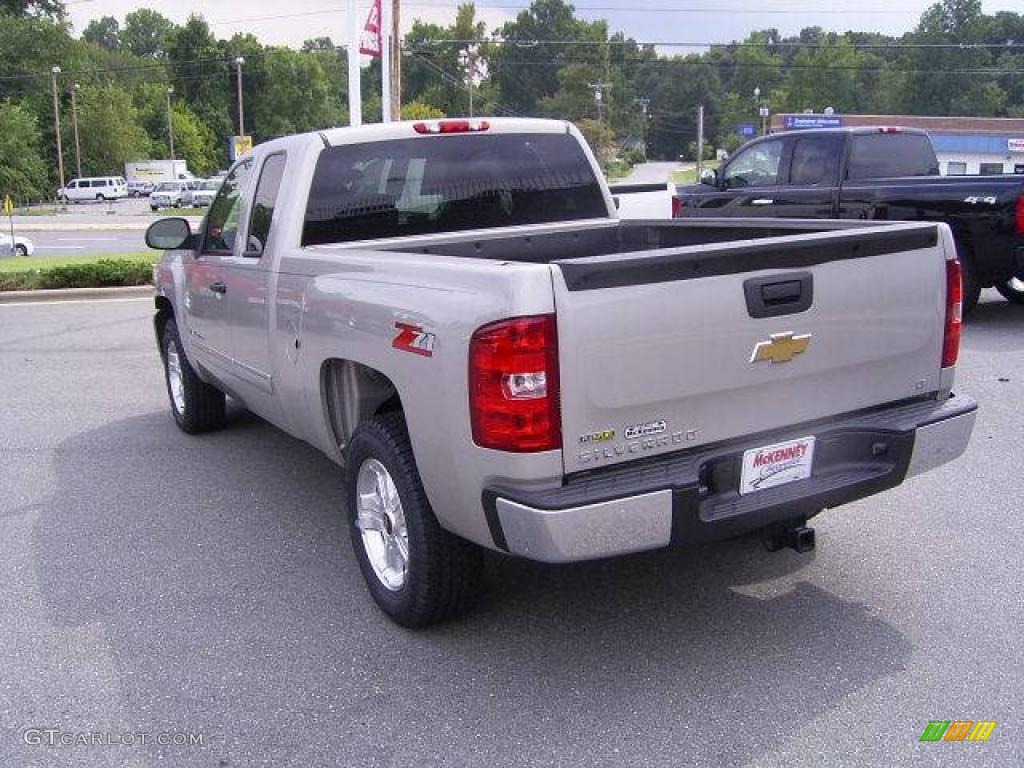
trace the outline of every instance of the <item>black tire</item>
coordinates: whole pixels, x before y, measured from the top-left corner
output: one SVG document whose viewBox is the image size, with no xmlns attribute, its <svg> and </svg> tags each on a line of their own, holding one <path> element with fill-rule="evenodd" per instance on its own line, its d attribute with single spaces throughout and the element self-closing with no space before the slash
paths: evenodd
<svg viewBox="0 0 1024 768">
<path fill-rule="evenodd" d="M 356 429 L 349 444 L 346 460 L 346 496 L 352 545 L 363 576 L 371 595 L 379 608 L 395 622 L 406 627 L 423 627 L 455 616 L 467 607 L 477 592 L 483 565 L 482 553 L 479 547 L 442 529 L 437 520 L 426 497 L 415 462 L 403 414 L 399 412 L 389 412 L 362 423 Z M 370 562 L 362 532 L 356 525 L 358 475 L 364 463 L 374 459 L 382 464 L 394 483 L 404 516 L 408 540 L 408 560 L 403 583 L 398 589 L 389 589 L 378 576 Z"/>
<path fill-rule="evenodd" d="M 153 212 L 154 210 L 154 212 L 159 210 L 159 206 L 151 205 L 150 207 Z"/>
<path fill-rule="evenodd" d="M 1012 278 L 996 285 L 996 290 L 1008 301 L 1014 304 L 1020 305 L 1024 305 L 1024 280 L 1017 278 Z"/>
<path fill-rule="evenodd" d="M 971 253 L 964 247 L 958 244 L 958 251 L 962 277 L 963 291 L 963 300 L 962 307 L 963 315 L 966 316 L 973 312 L 980 300 L 981 286 Z"/>
<path fill-rule="evenodd" d="M 16 244 L 14 248 L 16 255 L 22 257 L 28 257 L 28 252 L 27 247 L 23 244 Z"/>
<path fill-rule="evenodd" d="M 161 341 L 161 349 L 165 372 L 165 381 L 172 413 L 179 428 L 190 435 L 220 429 L 225 422 L 226 406 L 224 393 L 200 379 L 186 357 L 175 321 L 171 319 L 165 323 Z M 172 358 L 177 360 L 180 372 L 182 403 L 176 400 L 172 382 Z"/>
<path fill-rule="evenodd" d="M 97 194 L 96 199 L 96 201 L 101 203 L 105 202 L 106 198 L 103 194 Z"/>
</svg>

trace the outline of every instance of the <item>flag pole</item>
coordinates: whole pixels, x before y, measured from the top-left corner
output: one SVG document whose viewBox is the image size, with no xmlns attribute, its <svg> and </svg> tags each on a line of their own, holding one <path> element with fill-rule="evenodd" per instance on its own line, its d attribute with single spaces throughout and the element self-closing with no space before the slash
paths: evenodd
<svg viewBox="0 0 1024 768">
<path fill-rule="evenodd" d="M 348 0 L 347 6 L 349 26 L 348 65 L 348 77 L 350 126 L 357 127 L 362 124 L 361 114 L 362 110 L 360 66 L 360 25 L 356 0 Z"/>
<path fill-rule="evenodd" d="M 381 4 L 380 33 L 381 69 L 381 91 L 382 121 L 386 123 L 392 121 L 392 90 L 391 86 L 392 72 L 392 44 L 391 16 L 392 6 L 390 0 L 383 0 Z"/>
</svg>

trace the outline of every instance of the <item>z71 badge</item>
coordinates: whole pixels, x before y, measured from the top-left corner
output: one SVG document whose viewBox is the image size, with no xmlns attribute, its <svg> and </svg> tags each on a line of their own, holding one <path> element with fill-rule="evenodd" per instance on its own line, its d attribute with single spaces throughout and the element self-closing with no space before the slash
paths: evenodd
<svg viewBox="0 0 1024 768">
<path fill-rule="evenodd" d="M 394 327 L 398 332 L 391 345 L 396 349 L 428 357 L 432 356 L 436 338 L 435 334 L 427 332 L 420 326 L 396 322 Z"/>
</svg>

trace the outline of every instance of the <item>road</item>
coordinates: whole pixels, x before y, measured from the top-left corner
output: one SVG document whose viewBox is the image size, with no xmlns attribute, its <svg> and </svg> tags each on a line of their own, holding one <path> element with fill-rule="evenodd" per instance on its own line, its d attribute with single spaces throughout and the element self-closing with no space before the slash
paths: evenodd
<svg viewBox="0 0 1024 768">
<path fill-rule="evenodd" d="M 966 334 L 959 387 L 983 403 L 972 445 L 964 458 L 884 495 L 826 513 L 815 521 L 819 543 L 816 554 L 765 553 L 755 538 L 561 568 L 489 556 L 482 602 L 462 620 L 420 633 L 398 629 L 376 611 L 365 591 L 345 534 L 339 469 L 315 451 L 236 408 L 227 430 L 196 439 L 179 433 L 169 415 L 146 300 L 0 306 L 0 766 L 275 766 L 814 766 L 1012 766 L 1024 763 L 1024 607 L 1020 585 L 1024 539 L 1018 485 L 1024 451 L 1024 312 L 987 294 Z M 929 719 L 997 719 L 998 726 L 987 743 L 919 743 Z M 26 728 L 60 728 L 62 733 L 148 734 L 147 744 L 52 747 L 25 743 Z M 202 746 L 156 746 L 160 732 L 202 734 Z"/>
<path fill-rule="evenodd" d="M 629 176 L 616 183 L 633 184 L 663 183 L 670 180 L 671 174 L 685 166 L 677 162 L 648 162 L 634 166 Z"/>
<path fill-rule="evenodd" d="M 147 251 L 142 230 L 62 230 L 58 231 L 34 232 L 26 233 L 35 246 L 34 256 L 50 257 L 63 256 L 69 257 L 76 256 L 113 255 Z"/>
</svg>

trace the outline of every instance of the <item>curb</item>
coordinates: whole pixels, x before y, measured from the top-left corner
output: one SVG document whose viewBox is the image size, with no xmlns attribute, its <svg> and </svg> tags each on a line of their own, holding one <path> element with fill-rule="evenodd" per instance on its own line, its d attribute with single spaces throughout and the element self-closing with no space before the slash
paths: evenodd
<svg viewBox="0 0 1024 768">
<path fill-rule="evenodd" d="M 155 293 L 153 286 L 148 284 L 139 286 L 85 288 L 48 289 L 13 291 L 0 291 L 0 304 L 16 304 L 21 303 L 83 301 L 90 300 L 119 298 L 124 299 L 153 297 Z"/>
</svg>

